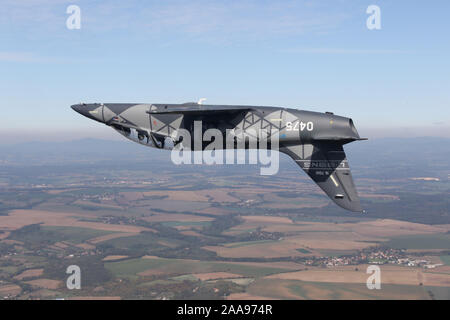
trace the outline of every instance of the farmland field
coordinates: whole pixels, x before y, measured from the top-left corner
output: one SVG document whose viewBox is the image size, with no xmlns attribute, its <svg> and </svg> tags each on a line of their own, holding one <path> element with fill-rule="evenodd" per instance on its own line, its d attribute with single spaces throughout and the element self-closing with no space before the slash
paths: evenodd
<svg viewBox="0 0 450 320">
<path fill-rule="evenodd" d="M 390 240 L 387 244 L 392 247 L 398 248 L 413 249 L 450 249 L 450 234 L 434 234 L 432 235 L 420 235 L 408 236 L 396 237 Z"/>
<path fill-rule="evenodd" d="M 449 187 L 446 161 L 439 173 L 439 181 L 414 180 L 411 174 L 391 172 L 392 176 L 379 178 L 379 170 L 363 175 L 365 168 L 355 170 L 363 204 L 367 210 L 365 214 L 348 213 L 331 204 L 319 189 L 290 162 L 283 163 L 278 174 L 270 178 L 257 175 L 257 167 L 237 166 L 231 168 L 212 166 L 177 167 L 166 161 L 155 163 L 150 171 L 146 152 L 142 157 L 121 162 L 94 159 L 88 164 L 72 158 L 61 166 L 38 162 L 32 169 L 25 165 L 0 167 L 0 292 L 2 297 L 14 299 L 94 298 L 153 299 L 450 299 L 450 219 L 447 212 Z M 70 264 L 79 266 L 82 274 L 82 289 L 75 291 L 66 288 L 67 268 Z M 367 267 L 376 263 L 381 269 L 381 290 L 369 290 L 366 285 Z M 426 215 L 419 207 L 422 202 L 427 204 Z"/>
</svg>

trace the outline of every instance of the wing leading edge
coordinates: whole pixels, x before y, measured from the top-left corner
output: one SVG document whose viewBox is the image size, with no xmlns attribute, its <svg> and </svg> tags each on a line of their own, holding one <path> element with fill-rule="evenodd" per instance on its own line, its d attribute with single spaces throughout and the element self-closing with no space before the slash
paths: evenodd
<svg viewBox="0 0 450 320">
<path fill-rule="evenodd" d="M 215 105 L 205 105 L 194 103 L 186 103 L 184 104 L 152 104 L 149 111 L 146 113 L 153 114 L 165 114 L 178 113 L 189 114 L 193 113 L 195 114 L 199 114 L 203 113 L 208 114 L 220 112 L 240 112 L 254 110 L 255 107 L 249 106 L 225 105 L 221 106 Z"/>
<path fill-rule="evenodd" d="M 360 200 L 355 187 L 346 156 L 341 143 L 332 141 L 323 141 L 312 144 L 297 145 L 280 148 L 280 151 L 289 155 L 317 184 L 336 204 L 345 209 L 356 212 L 363 212 L 360 204 Z"/>
</svg>

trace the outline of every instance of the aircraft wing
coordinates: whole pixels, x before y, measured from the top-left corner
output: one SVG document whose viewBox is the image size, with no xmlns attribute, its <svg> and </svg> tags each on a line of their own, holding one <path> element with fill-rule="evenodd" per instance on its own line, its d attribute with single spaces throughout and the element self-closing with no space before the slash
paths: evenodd
<svg viewBox="0 0 450 320">
<path fill-rule="evenodd" d="M 334 141 L 319 141 L 312 144 L 295 145 L 286 147 L 280 147 L 280 151 L 289 155 L 317 184 L 336 204 L 345 209 L 356 212 L 362 212 L 360 201 L 353 180 L 343 147 L 341 143 Z"/>
<path fill-rule="evenodd" d="M 199 114 L 204 113 L 231 112 L 240 112 L 252 110 L 254 109 L 254 107 L 248 106 L 243 106 L 225 105 L 221 106 L 211 105 L 202 105 L 195 103 L 186 103 L 184 104 L 173 104 L 175 105 L 167 104 L 155 104 L 151 105 L 150 110 L 146 113 L 153 114 L 162 114 L 181 113 L 185 114 L 192 113 Z"/>
</svg>

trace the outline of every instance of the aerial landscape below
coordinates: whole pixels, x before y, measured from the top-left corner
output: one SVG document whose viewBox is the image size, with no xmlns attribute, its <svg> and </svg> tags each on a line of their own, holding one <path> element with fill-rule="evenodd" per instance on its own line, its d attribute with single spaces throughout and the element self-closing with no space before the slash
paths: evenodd
<svg viewBox="0 0 450 320">
<path fill-rule="evenodd" d="M 154 151 L 124 142 L 89 139 L 59 143 L 41 142 L 2 146 L 0 174 L 0 293 L 3 299 L 53 298 L 76 299 L 80 298 L 219 299 L 450 299 L 450 218 L 449 214 L 450 168 L 444 157 L 450 153 L 450 140 L 433 138 L 391 140 L 392 145 L 403 142 L 403 163 L 393 170 L 384 164 L 397 161 L 399 154 L 379 153 L 379 147 L 390 149 L 385 139 L 376 140 L 349 148 L 355 179 L 366 214 L 351 213 L 337 207 L 285 156 L 281 158 L 280 172 L 274 176 L 259 176 L 257 166 L 240 165 L 220 166 L 176 166 L 169 161 L 169 152 Z M 78 265 L 84 271 L 81 290 L 68 290 L 65 284 L 68 265 Z M 367 290 L 367 266 L 374 264 L 382 267 L 382 290 Z M 422 149 L 420 158 L 408 155 Z M 439 154 L 434 151 L 436 143 L 441 146 Z M 416 164 L 425 163 L 418 170 Z"/>
</svg>

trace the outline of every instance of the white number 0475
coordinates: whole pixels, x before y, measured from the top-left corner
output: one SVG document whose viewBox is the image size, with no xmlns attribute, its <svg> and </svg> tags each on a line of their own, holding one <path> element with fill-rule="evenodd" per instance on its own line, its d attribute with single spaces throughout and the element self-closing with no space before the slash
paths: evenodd
<svg viewBox="0 0 450 320">
<path fill-rule="evenodd" d="M 306 123 L 298 121 L 293 122 L 295 123 L 289 122 L 287 122 L 286 125 L 286 130 L 289 131 L 304 131 L 305 129 L 308 131 L 313 131 L 313 126 L 314 128 L 313 122 L 306 122 Z"/>
</svg>

